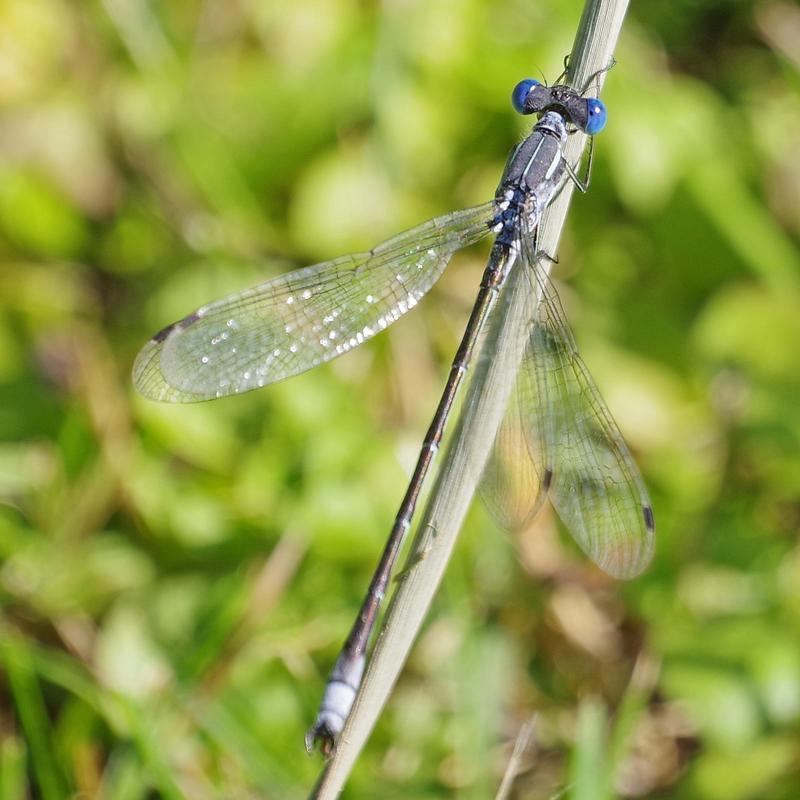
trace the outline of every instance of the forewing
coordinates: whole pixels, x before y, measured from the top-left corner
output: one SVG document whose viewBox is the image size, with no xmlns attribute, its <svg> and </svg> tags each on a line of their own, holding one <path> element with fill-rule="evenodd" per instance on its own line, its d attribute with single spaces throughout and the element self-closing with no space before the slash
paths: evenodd
<svg viewBox="0 0 800 800">
<path fill-rule="evenodd" d="M 438 217 L 382 243 L 368 252 L 349 255 L 292 272 L 212 303 L 158 332 L 138 354 L 133 370 L 134 385 L 145 397 L 166 402 L 193 402 L 244 392 L 293 376 L 344 353 L 375 335 L 413 308 L 441 274 L 453 253 L 488 234 L 494 206 L 490 203 Z"/>
<path fill-rule="evenodd" d="M 540 300 L 518 379 L 520 385 L 517 391 L 523 417 L 531 420 L 524 430 L 530 455 L 547 485 L 552 504 L 578 544 L 596 564 L 614 577 L 629 578 L 640 573 L 650 561 L 654 543 L 653 515 L 645 485 L 619 430 L 578 352 L 559 299 L 530 242 L 522 247 L 534 291 L 539 292 Z"/>
<path fill-rule="evenodd" d="M 502 420 L 496 434 L 479 486 L 481 498 L 493 516 L 507 530 L 520 530 L 534 517 L 546 499 L 550 474 L 544 434 L 538 427 L 546 419 L 541 415 L 533 415 L 530 410 L 540 408 L 536 384 L 520 377 L 522 361 L 529 356 L 530 343 L 526 340 L 522 344 L 520 364 Z M 502 321 L 509 313 L 522 314 L 526 318 L 511 322 L 515 329 L 524 332 L 532 331 L 539 313 L 535 290 L 532 286 L 530 270 L 526 259 L 520 259 L 511 272 L 500 294 L 484 340 L 480 346 L 478 359 L 481 364 L 486 360 L 492 360 L 497 349 L 509 345 L 501 343 L 500 331 L 506 323 Z M 509 300 L 516 292 L 519 281 L 528 295 L 527 303 L 516 303 L 513 309 L 508 307 Z M 528 234 L 532 242 L 535 236 L 533 231 Z"/>
<path fill-rule="evenodd" d="M 522 393 L 528 389 L 528 381 L 517 379 L 484 470 L 479 487 L 482 500 L 496 520 L 507 530 L 517 530 L 523 528 L 535 515 L 545 500 L 547 492 L 545 465 L 546 461 L 542 447 L 530 445 L 535 433 L 529 427 L 535 423 L 528 410 L 538 405 L 537 399 Z"/>
</svg>

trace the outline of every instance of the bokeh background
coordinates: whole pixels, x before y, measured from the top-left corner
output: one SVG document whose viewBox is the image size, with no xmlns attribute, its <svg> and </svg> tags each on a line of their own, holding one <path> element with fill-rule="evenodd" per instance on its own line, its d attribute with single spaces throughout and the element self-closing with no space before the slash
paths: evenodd
<svg viewBox="0 0 800 800">
<path fill-rule="evenodd" d="M 292 268 L 366 246 L 430 216 L 490 198 L 509 150 L 531 124 L 510 109 L 509 91 L 522 76 L 556 77 L 582 11 L 578 0 L 482 0 L 292 1 L 2 0 L 0 18 L 0 797 L 19 798 L 289 798 L 306 796 L 321 765 L 301 745 L 328 672 L 377 559 L 481 275 L 485 249 L 459 256 L 424 304 L 388 332 L 339 361 L 261 392 L 201 405 L 165 407 L 137 398 L 128 378 L 135 353 L 153 332 L 211 299 Z M 658 528 L 658 549 L 650 570 L 630 584 L 613 583 L 575 550 L 548 509 L 519 534 L 504 534 L 476 501 L 426 627 L 346 792 L 349 798 L 493 797 L 521 726 L 533 716 L 536 746 L 521 757 L 512 797 L 763 799 L 800 798 L 800 61 L 800 8 L 779 1 L 633 3 L 604 93 L 611 121 L 596 143 L 591 191 L 575 198 L 555 275 L 583 353 L 635 453 L 652 493 Z"/>
</svg>

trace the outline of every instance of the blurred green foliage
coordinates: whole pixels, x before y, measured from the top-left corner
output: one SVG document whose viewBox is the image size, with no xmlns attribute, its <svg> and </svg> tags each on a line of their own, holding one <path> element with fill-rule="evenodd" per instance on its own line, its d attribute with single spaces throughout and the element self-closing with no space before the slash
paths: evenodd
<svg viewBox="0 0 800 800">
<path fill-rule="evenodd" d="M 302 798 L 320 767 L 301 750 L 327 672 L 368 581 L 478 281 L 484 251 L 460 256 L 423 306 L 374 342 L 331 365 L 258 393 L 199 406 L 161 407 L 134 396 L 128 374 L 135 352 L 154 331 L 210 299 L 296 266 L 369 245 L 413 223 L 490 197 L 510 148 L 531 123 L 510 110 L 509 91 L 526 74 L 556 76 L 574 35 L 581 3 L 470 0 L 371 4 L 344 0 L 148 2 L 144 0 L 0 0 L 0 796 L 4 798 Z M 636 797 L 792 800 L 800 795 L 800 251 L 800 10 L 785 2 L 679 2 L 633 4 L 604 94 L 611 122 L 596 143 L 592 191 L 575 199 L 556 275 L 585 356 L 646 475 L 659 526 L 657 558 L 646 575 L 625 586 L 603 577 L 563 539 L 549 510 L 518 536 L 502 536 L 476 503 L 429 622 L 347 791 L 347 797 L 491 797 L 498 785 L 519 727 L 535 713 L 536 754 L 523 757 L 514 797 Z"/>
</svg>

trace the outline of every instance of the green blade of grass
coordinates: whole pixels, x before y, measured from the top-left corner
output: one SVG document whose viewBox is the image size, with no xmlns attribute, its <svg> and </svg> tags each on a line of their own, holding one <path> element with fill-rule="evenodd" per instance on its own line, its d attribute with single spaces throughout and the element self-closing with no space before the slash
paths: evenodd
<svg viewBox="0 0 800 800">
<path fill-rule="evenodd" d="M 493 357 L 479 363 L 464 402 L 464 410 L 443 459 L 398 584 L 387 611 L 385 623 L 368 664 L 363 684 L 335 751 L 313 793 L 316 798 L 338 797 L 397 679 L 443 575 L 464 518 L 468 510 L 508 401 L 523 352 L 525 322 L 531 317 L 531 304 L 537 302 L 525 281 L 514 281 L 511 275 L 496 308 L 500 318 L 492 348 Z M 585 6 L 572 51 L 568 81 L 582 87 L 590 77 L 609 66 L 627 8 L 627 0 L 590 0 Z M 573 190 L 570 182 L 542 218 L 537 244 L 540 250 L 555 256 Z M 579 162 L 587 136 L 575 133 L 565 147 L 565 157 L 571 165 Z"/>
<path fill-rule="evenodd" d="M 25 642 L 19 637 L 4 630 L 0 648 L 0 658 L 3 663 L 18 717 L 25 735 L 30 755 L 32 771 L 43 800 L 60 800 L 68 795 L 64 779 L 52 749 L 53 734 L 39 683 Z"/>
</svg>

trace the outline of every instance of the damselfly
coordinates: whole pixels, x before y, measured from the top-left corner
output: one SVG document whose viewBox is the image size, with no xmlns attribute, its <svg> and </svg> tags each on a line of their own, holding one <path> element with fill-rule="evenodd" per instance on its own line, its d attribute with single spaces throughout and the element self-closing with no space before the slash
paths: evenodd
<svg viewBox="0 0 800 800">
<path fill-rule="evenodd" d="M 586 187 L 563 156 L 569 132 L 577 129 L 593 137 L 605 126 L 606 112 L 603 102 L 563 85 L 548 87 L 528 78 L 516 85 L 511 98 L 518 113 L 539 115 L 532 132 L 511 153 L 493 201 L 483 205 L 434 218 L 363 253 L 349 255 L 292 272 L 204 306 L 156 334 L 137 356 L 133 371 L 135 386 L 145 397 L 168 402 L 194 402 L 244 392 L 296 375 L 361 345 L 414 307 L 440 276 L 453 253 L 493 233 L 495 239 L 471 315 L 383 553 L 358 616 L 331 673 L 316 722 L 305 739 L 309 750 L 318 739 L 326 752 L 331 749 L 348 716 L 363 674 L 367 647 L 389 579 L 457 393 L 500 290 L 512 269 L 522 272 L 539 301 L 530 322 L 525 353 L 508 410 L 496 438 L 494 457 L 490 457 L 483 481 L 490 507 L 506 525 L 531 516 L 547 496 L 579 545 L 600 567 L 616 577 L 631 577 L 644 569 L 652 553 L 654 520 L 646 489 L 619 431 L 579 355 L 543 262 L 551 257 L 537 251 L 536 231 L 543 212 L 570 179 L 583 191 Z M 504 482 L 500 453 L 514 439 L 525 463 L 520 467 L 535 476 L 521 515 L 504 509 Z"/>
</svg>

